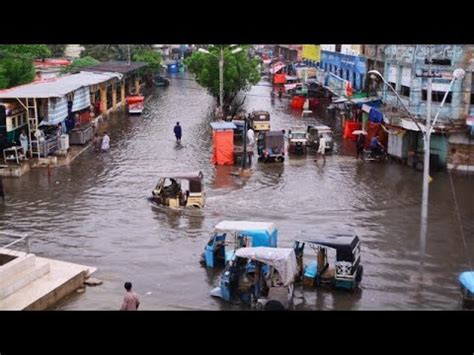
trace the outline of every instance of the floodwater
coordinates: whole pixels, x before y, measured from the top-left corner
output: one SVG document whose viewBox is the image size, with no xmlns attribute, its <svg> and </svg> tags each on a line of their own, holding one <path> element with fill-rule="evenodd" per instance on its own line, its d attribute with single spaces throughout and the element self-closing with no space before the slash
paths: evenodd
<svg viewBox="0 0 474 355">
<path fill-rule="evenodd" d="M 459 273 L 469 268 L 469 259 L 474 259 L 474 176 L 434 173 L 430 188 L 429 227 L 424 265 L 421 269 L 419 226 L 420 217 L 422 174 L 397 163 L 366 163 L 355 160 L 353 143 L 336 138 L 334 153 L 328 156 L 325 164 L 313 161 L 314 156 L 287 159 L 283 165 L 253 163 L 253 175 L 245 181 L 231 174 L 237 167 L 216 167 L 211 164 L 211 134 L 209 122 L 214 100 L 188 76 L 174 78 L 168 88 L 157 88 L 141 116 L 116 115 L 109 119 L 110 152 L 99 154 L 90 149 L 77 158 L 70 166 L 54 169 L 49 179 L 46 170 L 35 170 L 18 179 L 4 179 L 6 203 L 0 205 L 0 228 L 30 233 L 33 237 L 32 251 L 39 255 L 98 267 L 96 276 L 105 282 L 100 286 L 87 288 L 85 293 L 74 294 L 57 305 L 55 309 L 119 309 L 123 295 L 123 283 L 129 279 L 140 296 L 143 309 L 238 309 L 210 296 L 209 291 L 217 285 L 219 272 L 206 270 L 199 263 L 199 258 L 215 224 L 224 219 L 275 222 L 279 230 L 279 247 L 291 247 L 294 240 L 303 234 L 317 236 L 339 233 L 357 234 L 361 238 L 364 273 L 360 291 L 354 293 L 325 290 L 299 292 L 298 309 L 348 310 L 359 309 L 459 309 L 457 277 Z M 160 173 L 201 170 L 205 176 L 206 205 L 204 209 L 177 211 L 152 207 L 147 201 Z M 289 109 L 288 99 L 270 101 L 270 87 L 264 81 L 247 92 L 246 110 L 261 109 L 270 111 L 272 129 L 286 129 L 301 123 L 300 113 Z M 182 146 L 176 145 L 172 131 L 176 120 L 183 126 Z M 337 137 L 341 136 L 340 122 L 319 117 L 318 121 L 334 127 Z M 458 209 L 454 198 L 451 180 L 454 188 Z"/>
</svg>

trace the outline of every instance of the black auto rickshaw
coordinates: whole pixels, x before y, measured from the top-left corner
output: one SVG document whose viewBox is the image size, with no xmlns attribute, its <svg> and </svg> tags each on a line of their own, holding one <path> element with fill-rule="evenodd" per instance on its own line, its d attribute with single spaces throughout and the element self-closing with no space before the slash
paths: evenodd
<svg viewBox="0 0 474 355">
<path fill-rule="evenodd" d="M 335 235 L 333 236 L 300 240 L 296 241 L 294 247 L 297 259 L 300 280 L 303 279 L 303 285 L 317 287 L 326 285 L 338 288 L 347 289 L 351 290 L 357 288 L 362 279 L 363 268 L 360 262 L 360 254 L 361 244 L 358 236 L 348 235 Z M 307 244 L 316 254 L 316 258 L 311 260 L 305 265 L 303 260 L 304 254 L 304 249 Z M 328 260 L 328 249 L 335 250 L 336 255 L 334 267 L 330 267 Z"/>
<path fill-rule="evenodd" d="M 265 132 L 259 132 L 257 141 L 258 161 L 261 162 L 283 162 L 285 154 L 284 131 L 267 131 Z"/>
</svg>

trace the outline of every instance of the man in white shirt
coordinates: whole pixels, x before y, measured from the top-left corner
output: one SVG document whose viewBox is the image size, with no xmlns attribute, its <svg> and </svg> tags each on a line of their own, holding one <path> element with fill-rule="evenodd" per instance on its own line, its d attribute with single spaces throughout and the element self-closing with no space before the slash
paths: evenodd
<svg viewBox="0 0 474 355">
<path fill-rule="evenodd" d="M 323 158 L 324 163 L 325 161 L 325 153 L 327 140 L 326 139 L 323 135 L 320 135 L 319 140 L 319 145 L 318 150 L 317 152 L 315 161 L 317 161 L 317 158 L 318 154 L 321 154 Z"/>
<path fill-rule="evenodd" d="M 101 145 L 101 149 L 103 152 L 108 151 L 108 150 L 110 147 L 110 137 L 106 134 L 108 133 L 104 132 Z"/>
<path fill-rule="evenodd" d="M 247 144 L 252 146 L 253 147 L 255 143 L 255 134 L 252 128 L 250 127 L 247 132 Z"/>
</svg>

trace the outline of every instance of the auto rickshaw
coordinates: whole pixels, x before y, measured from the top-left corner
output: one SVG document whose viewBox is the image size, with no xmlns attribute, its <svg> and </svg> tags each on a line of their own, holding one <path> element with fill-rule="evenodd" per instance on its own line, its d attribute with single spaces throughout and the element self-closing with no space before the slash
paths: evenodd
<svg viewBox="0 0 474 355">
<path fill-rule="evenodd" d="M 288 133 L 288 149 L 289 153 L 296 154 L 307 154 L 308 134 L 305 128 L 301 127 L 295 127 L 290 129 Z"/>
<path fill-rule="evenodd" d="M 358 236 L 346 235 L 336 235 L 312 239 L 295 241 L 294 249 L 296 254 L 299 272 L 299 280 L 303 280 L 304 285 L 313 287 L 328 286 L 351 290 L 357 288 L 362 280 L 363 268 L 360 262 L 360 254 L 361 244 Z M 306 265 L 304 265 L 304 249 L 307 244 L 316 254 L 316 260 L 312 260 Z M 334 267 L 330 267 L 328 260 L 328 249 L 335 250 L 336 254 L 335 263 Z"/>
<path fill-rule="evenodd" d="M 255 132 L 264 131 L 269 131 L 270 129 L 270 113 L 267 111 L 253 111 L 250 116 L 250 123 L 252 128 Z"/>
<path fill-rule="evenodd" d="M 219 287 L 214 288 L 211 292 L 211 296 L 215 297 L 219 297 L 228 302 L 239 301 L 243 304 L 254 308 L 261 309 L 265 303 L 271 300 L 278 300 L 286 308 L 290 308 L 292 305 L 294 290 L 294 281 L 297 275 L 297 263 L 294 249 L 286 248 L 250 247 L 252 248 L 242 248 L 236 251 L 233 257 L 225 267 L 219 281 Z"/>
<path fill-rule="evenodd" d="M 191 207 L 203 208 L 205 203 L 203 188 L 202 184 L 203 176 L 202 172 L 198 172 L 171 174 L 160 177 L 158 183 L 152 192 L 152 196 L 150 199 L 153 203 L 173 208 L 186 207 Z M 184 183 L 189 186 L 186 187 L 181 185 Z"/>
<path fill-rule="evenodd" d="M 165 87 L 169 86 L 170 82 L 170 80 L 164 76 L 159 74 L 156 74 L 154 78 L 154 80 L 155 86 L 160 87 Z"/>
<path fill-rule="evenodd" d="M 326 150 L 333 150 L 333 135 L 332 131 L 330 127 L 325 125 L 308 125 L 307 129 L 308 137 L 308 145 L 315 148 L 319 148 L 319 140 L 321 134 L 326 140 Z"/>
<path fill-rule="evenodd" d="M 462 304 L 463 308 L 474 308 L 474 272 L 470 271 L 471 272 L 464 272 L 460 274 L 459 279 Z"/>
<path fill-rule="evenodd" d="M 273 247 L 277 247 L 278 230 L 273 223 L 265 222 L 239 221 L 222 221 L 215 226 L 213 235 L 205 247 L 204 252 L 201 256 L 201 264 L 211 268 L 220 265 L 224 266 L 227 261 L 230 260 L 236 249 L 244 247 L 255 247 L 260 246 Z"/>
<path fill-rule="evenodd" d="M 265 132 L 259 132 L 257 140 L 258 162 L 269 162 L 273 161 L 282 162 L 284 161 L 285 152 L 284 133 L 283 131 L 269 131 Z"/>
</svg>

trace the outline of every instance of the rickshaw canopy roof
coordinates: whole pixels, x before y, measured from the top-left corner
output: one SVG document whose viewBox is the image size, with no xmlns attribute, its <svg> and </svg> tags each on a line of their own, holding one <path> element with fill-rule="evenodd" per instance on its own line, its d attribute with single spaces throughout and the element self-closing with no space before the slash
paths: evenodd
<svg viewBox="0 0 474 355">
<path fill-rule="evenodd" d="M 252 115 L 254 119 L 257 118 L 261 119 L 262 117 L 259 116 L 265 116 L 265 120 L 268 120 L 270 116 L 270 113 L 267 111 L 254 111 L 253 110 Z"/>
<path fill-rule="evenodd" d="M 178 179 L 197 180 L 201 180 L 203 179 L 203 175 L 201 171 L 197 171 L 195 172 L 173 173 L 165 175 L 160 175 L 159 178 L 163 178 L 164 179 L 168 178 L 173 179 Z"/>
<path fill-rule="evenodd" d="M 305 133 L 307 132 L 307 128 L 305 127 L 292 127 L 291 130 L 292 134 L 294 132 L 301 132 Z"/>
<path fill-rule="evenodd" d="M 307 243 L 314 244 L 318 244 L 333 248 L 335 249 L 347 247 L 351 247 L 353 249 L 358 244 L 359 240 L 358 236 L 343 234 L 338 234 L 334 235 L 315 238 L 307 239 L 302 239 L 302 241 Z"/>
<path fill-rule="evenodd" d="M 287 286 L 293 282 L 298 272 L 295 251 L 291 248 L 281 248 L 259 247 L 252 248 L 240 248 L 235 253 L 236 257 L 245 258 L 261 262 L 273 267 L 278 271 L 285 286 Z"/>
<path fill-rule="evenodd" d="M 310 128 L 313 128 L 318 130 L 322 130 L 322 131 L 324 130 L 331 131 L 331 128 L 329 126 L 323 125 L 310 125 Z"/>
<path fill-rule="evenodd" d="M 264 222 L 242 221 L 222 221 L 216 225 L 214 229 L 221 231 L 242 231 L 257 230 L 261 230 L 265 231 L 270 234 L 276 229 L 274 223 L 268 222 Z"/>
<path fill-rule="evenodd" d="M 299 241 L 306 243 L 323 246 L 335 249 L 338 256 L 344 256 L 351 259 L 352 252 L 360 242 L 358 236 L 350 235 L 339 234 L 337 235 L 327 236 L 323 237 L 307 239 L 304 238 Z M 339 259 L 339 257 L 336 258 Z"/>
</svg>

